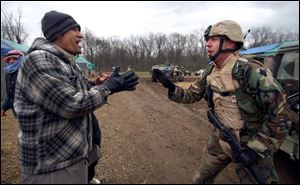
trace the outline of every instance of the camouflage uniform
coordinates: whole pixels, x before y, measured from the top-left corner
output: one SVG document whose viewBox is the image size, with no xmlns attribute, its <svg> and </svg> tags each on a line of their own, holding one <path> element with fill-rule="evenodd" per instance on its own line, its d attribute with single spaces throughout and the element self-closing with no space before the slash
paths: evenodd
<svg viewBox="0 0 300 185">
<path fill-rule="evenodd" d="M 257 163 L 262 173 L 267 180 L 267 183 L 278 183 L 279 181 L 273 162 L 273 156 L 287 135 L 291 124 L 294 117 L 293 112 L 289 109 L 284 91 L 280 85 L 272 76 L 271 72 L 258 62 L 254 61 L 249 62 L 233 53 L 226 60 L 220 70 L 215 67 L 213 62 L 207 67 L 205 75 L 200 76 L 187 90 L 177 86 L 174 92 L 169 92 L 169 99 L 178 103 L 192 103 L 201 100 L 205 93 L 205 86 L 211 85 L 216 116 L 223 122 L 224 126 L 231 129 L 236 135 L 243 146 L 247 146 L 255 151 L 259 155 Z M 220 137 L 220 133 L 214 128 L 203 151 L 201 162 L 200 166 L 193 180 L 194 183 L 213 183 L 215 177 L 232 161 L 230 146 Z M 241 166 L 241 164 L 234 163 L 236 167 L 236 171 L 241 183 L 254 183 L 256 182 L 248 171 Z M 266 155 L 266 151 L 271 152 L 271 155 Z M 226 150 L 226 144 L 228 145 Z"/>
</svg>

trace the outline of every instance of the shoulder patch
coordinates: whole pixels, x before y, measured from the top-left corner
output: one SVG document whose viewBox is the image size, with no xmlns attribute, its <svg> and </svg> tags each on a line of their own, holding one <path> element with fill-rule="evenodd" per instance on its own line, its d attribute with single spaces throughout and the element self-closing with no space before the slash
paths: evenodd
<svg viewBox="0 0 300 185">
<path fill-rule="evenodd" d="M 249 63 L 247 59 L 239 58 L 233 68 L 232 73 L 233 79 L 235 80 L 239 79 L 244 78 L 246 73 L 248 69 Z"/>
</svg>

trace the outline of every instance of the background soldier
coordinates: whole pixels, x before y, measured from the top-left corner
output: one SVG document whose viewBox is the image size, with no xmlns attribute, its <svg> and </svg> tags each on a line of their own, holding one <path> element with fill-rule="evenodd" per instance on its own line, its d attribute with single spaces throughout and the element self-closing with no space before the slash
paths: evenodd
<svg viewBox="0 0 300 185">
<path fill-rule="evenodd" d="M 241 58 L 237 55 L 237 51 L 242 48 L 244 41 L 244 37 L 241 28 L 236 22 L 229 20 L 225 20 L 208 27 L 204 35 L 207 42 L 207 51 L 209 58 L 212 62 L 208 66 L 204 75 L 200 76 L 188 89 L 184 89 L 176 85 L 166 78 L 162 72 L 158 70 L 154 70 L 155 75 L 164 87 L 168 88 L 168 95 L 169 99 L 178 103 L 192 103 L 201 100 L 204 96 L 209 103 L 209 107 L 223 124 L 227 128 L 231 131 L 242 146 L 246 149 L 251 161 L 257 164 L 266 183 L 278 183 L 279 181 L 273 162 L 273 156 L 287 135 L 291 122 L 294 117 L 293 113 L 289 108 L 286 99 L 286 95 L 283 89 L 280 85 L 272 76 L 271 72 L 260 63 L 256 61 L 249 62 L 245 59 Z M 213 183 L 215 178 L 230 162 L 234 162 L 237 174 L 241 183 L 255 183 L 253 176 L 237 161 L 230 145 L 222 138 L 219 130 L 213 128 L 208 140 L 207 146 L 204 148 L 201 161 L 200 166 L 193 180 L 194 183 Z M 211 97 L 207 92 L 211 92 Z"/>
</svg>

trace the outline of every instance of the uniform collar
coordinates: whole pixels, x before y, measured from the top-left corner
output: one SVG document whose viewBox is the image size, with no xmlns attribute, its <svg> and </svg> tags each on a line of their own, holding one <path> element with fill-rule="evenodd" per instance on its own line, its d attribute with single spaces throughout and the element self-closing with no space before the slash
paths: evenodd
<svg viewBox="0 0 300 185">
<path fill-rule="evenodd" d="M 228 56 L 219 68 L 215 63 L 213 63 L 214 67 L 219 69 L 219 70 L 225 67 L 229 62 L 227 61 L 229 61 L 234 57 L 236 56 L 233 54 L 232 54 Z"/>
</svg>

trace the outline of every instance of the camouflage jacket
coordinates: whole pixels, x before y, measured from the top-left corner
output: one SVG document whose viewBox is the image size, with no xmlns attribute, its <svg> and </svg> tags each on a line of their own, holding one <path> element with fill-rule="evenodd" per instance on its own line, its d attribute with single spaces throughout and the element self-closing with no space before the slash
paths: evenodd
<svg viewBox="0 0 300 185">
<path fill-rule="evenodd" d="M 232 78 L 238 81 L 239 87 L 235 92 L 237 102 L 244 124 L 241 134 L 241 143 L 246 143 L 251 140 L 258 140 L 270 149 L 274 153 L 279 147 L 287 135 L 292 121 L 295 117 L 289 107 L 286 98 L 286 94 L 281 86 L 273 77 L 270 71 L 257 61 L 253 61 L 249 62 L 244 59 L 241 58 L 237 59 L 232 71 Z M 192 103 L 201 100 L 204 96 L 205 92 L 205 88 L 207 85 L 207 77 L 212 70 L 214 64 L 210 63 L 206 68 L 206 72 L 195 81 L 191 85 L 187 90 L 177 86 L 173 93 L 169 93 L 169 99 L 178 103 Z"/>
</svg>

